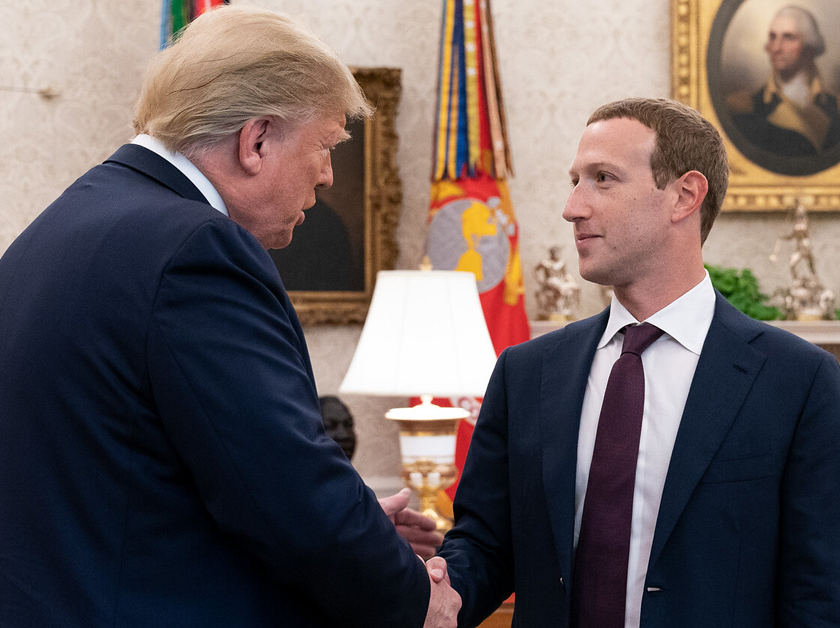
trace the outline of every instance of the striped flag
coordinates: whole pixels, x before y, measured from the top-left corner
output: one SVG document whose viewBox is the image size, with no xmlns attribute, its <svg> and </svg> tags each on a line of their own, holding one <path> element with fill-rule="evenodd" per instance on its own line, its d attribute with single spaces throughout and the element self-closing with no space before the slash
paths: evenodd
<svg viewBox="0 0 840 628">
<path fill-rule="evenodd" d="M 440 50 L 438 90 L 429 225 L 426 253 L 434 269 L 471 271 L 475 274 L 487 325 L 497 354 L 506 347 L 530 339 L 530 330 L 524 307 L 524 290 L 519 245 L 519 232 L 506 181 L 512 174 L 489 0 L 444 0 Z M 462 469 L 475 420 L 460 422 L 455 464 Z M 466 407 L 476 417 L 481 401 L 469 398 L 438 401 Z M 454 496 L 456 485 L 446 491 L 450 501 Z M 438 500 L 442 512 L 452 505 Z"/>
<path fill-rule="evenodd" d="M 182 29 L 194 19 L 206 11 L 224 4 L 229 4 L 229 0 L 163 0 L 162 9 L 160 40 L 160 49 L 162 50 L 172 43 Z"/>
</svg>

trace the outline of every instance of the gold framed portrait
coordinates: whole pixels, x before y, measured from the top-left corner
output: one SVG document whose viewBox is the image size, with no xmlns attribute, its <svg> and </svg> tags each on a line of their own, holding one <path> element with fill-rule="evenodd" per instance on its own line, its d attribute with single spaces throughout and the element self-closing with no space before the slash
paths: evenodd
<svg viewBox="0 0 840 628">
<path fill-rule="evenodd" d="M 788 8 L 792 0 L 671 0 L 672 97 L 695 108 L 721 131 L 729 156 L 731 169 L 729 190 L 723 206 L 723 211 L 788 210 L 799 201 L 812 210 L 840 210 L 840 118 L 836 96 L 840 91 L 840 17 L 835 0 L 797 0 L 793 12 Z"/>
<path fill-rule="evenodd" d="M 363 323 L 366 317 L 378 270 L 392 270 L 397 259 L 396 231 L 402 200 L 402 188 L 396 161 L 398 138 L 394 128 L 401 87 L 401 71 L 394 68 L 355 68 L 352 72 L 375 109 L 373 118 L 347 124 L 352 139 L 337 146 L 331 154 L 334 182 L 330 189 L 316 191 L 316 205 L 306 211 L 304 223 L 295 228 L 291 244 L 283 249 L 269 251 L 303 325 Z"/>
</svg>

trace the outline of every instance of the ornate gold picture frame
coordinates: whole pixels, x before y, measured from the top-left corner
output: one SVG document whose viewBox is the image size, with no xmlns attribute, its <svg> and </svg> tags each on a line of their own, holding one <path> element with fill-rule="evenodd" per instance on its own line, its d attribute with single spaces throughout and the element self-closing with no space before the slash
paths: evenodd
<svg viewBox="0 0 840 628">
<path fill-rule="evenodd" d="M 731 169 L 729 190 L 723 206 L 724 211 L 789 210 L 799 200 L 811 210 L 840 210 L 840 144 L 827 141 L 815 149 L 815 155 L 792 155 L 790 146 L 785 140 L 777 146 L 755 138 L 743 121 L 755 114 L 750 105 L 759 94 L 766 99 L 762 90 L 768 84 L 771 68 L 765 48 L 770 23 L 777 11 L 790 2 L 786 0 L 671 0 L 672 96 L 696 109 L 716 126 L 723 136 L 729 156 Z M 813 15 L 825 40 L 826 53 L 816 59 L 824 89 L 837 95 L 840 82 L 840 16 L 836 9 L 836 0 L 797 0 L 797 4 Z"/>
<path fill-rule="evenodd" d="M 270 251 L 303 325 L 363 323 L 366 316 L 378 271 L 393 269 L 397 258 L 396 231 L 402 200 L 402 187 L 396 163 L 398 138 L 394 127 L 401 88 L 401 71 L 393 68 L 357 68 L 352 71 L 368 99 L 376 108 L 372 119 L 347 124 L 352 139 L 337 146 L 332 154 L 334 184 L 329 190 L 317 190 L 318 203 L 306 212 L 304 222 L 295 229 L 292 242 L 286 249 Z"/>
</svg>

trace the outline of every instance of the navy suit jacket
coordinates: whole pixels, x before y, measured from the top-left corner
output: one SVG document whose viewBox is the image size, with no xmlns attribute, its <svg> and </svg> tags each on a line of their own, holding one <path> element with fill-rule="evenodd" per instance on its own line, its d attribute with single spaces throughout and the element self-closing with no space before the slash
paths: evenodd
<svg viewBox="0 0 840 628">
<path fill-rule="evenodd" d="M 324 434 L 312 371 L 301 328 L 272 261 L 253 236 L 210 206 L 189 180 L 157 154 L 129 144 L 75 182 L 21 234 L 0 261 L 0 627 L 247 627 L 422 626 L 429 597 L 429 580 L 421 563 L 395 530 L 338 446 Z"/>
<path fill-rule="evenodd" d="M 840 367 L 832 355 L 785 332 L 743 316 L 718 295 L 714 317 L 700 357 L 676 439 L 656 525 L 641 612 L 642 628 L 757 628 L 805 626 L 814 628 L 840 625 Z M 454 504 L 456 520 L 439 553 L 447 559 L 454 587 L 464 598 L 459 626 L 475 626 L 515 590 L 514 628 L 568 627 L 569 603 L 573 580 L 575 478 L 580 414 L 592 359 L 609 317 L 607 311 L 503 352 L 488 387 Z"/>
</svg>

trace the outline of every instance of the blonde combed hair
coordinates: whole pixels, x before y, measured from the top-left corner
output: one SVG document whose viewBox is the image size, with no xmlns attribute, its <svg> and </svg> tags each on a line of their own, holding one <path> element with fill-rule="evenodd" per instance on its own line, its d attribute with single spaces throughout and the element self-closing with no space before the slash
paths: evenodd
<svg viewBox="0 0 840 628">
<path fill-rule="evenodd" d="M 309 31 L 280 13 L 252 7 L 226 6 L 204 13 L 188 26 L 174 44 L 157 55 L 148 68 L 135 110 L 134 132 L 154 135 L 169 149 L 189 156 L 239 131 L 249 119 L 271 115 L 298 126 L 324 115 L 345 115 L 352 119 L 371 115 L 372 109 L 348 68 L 329 47 Z"/>
</svg>

